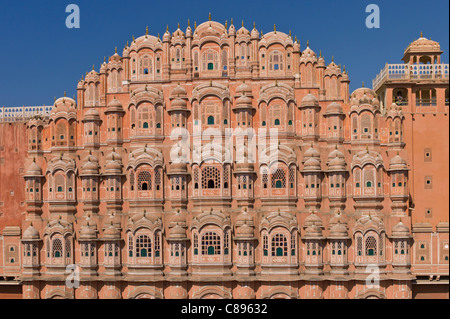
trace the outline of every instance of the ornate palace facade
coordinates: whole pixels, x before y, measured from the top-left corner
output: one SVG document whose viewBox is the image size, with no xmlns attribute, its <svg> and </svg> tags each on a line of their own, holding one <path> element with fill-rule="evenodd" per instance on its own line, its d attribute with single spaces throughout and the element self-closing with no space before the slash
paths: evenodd
<svg viewBox="0 0 450 319">
<path fill-rule="evenodd" d="M 413 155 L 426 149 L 412 150 L 410 121 L 419 106 L 426 116 L 416 115 L 425 127 L 438 118 L 442 123 L 439 141 L 432 141 L 434 166 L 448 164 L 448 66 L 437 61 L 441 53 L 437 43 L 421 37 L 405 50 L 405 65 L 432 65 L 430 77 L 410 77 L 400 88 L 385 73 L 376 78 L 376 91 L 363 87 L 349 94 L 349 74 L 333 61 L 328 63 L 307 44 L 303 50 L 296 38 L 276 30 L 267 34 L 210 21 L 186 30 L 166 31 L 162 38 L 146 34 L 127 44 L 121 56 L 117 53 L 79 80 L 76 100 L 65 96 L 55 100 L 54 106 L 2 110 L 0 129 L 0 297 L 47 298 L 377 298 L 448 297 L 448 199 L 438 191 L 448 191 L 448 168 L 430 175 L 435 189 L 424 196 L 434 198 L 432 216 L 421 216 L 414 196 L 422 194 L 432 185 L 412 177 L 416 171 L 427 169 Z M 69 265 L 79 266 L 80 288 L 66 286 Z M 379 285 L 368 285 L 367 276 L 378 276 Z M 417 95 L 417 82 L 427 83 Z"/>
</svg>

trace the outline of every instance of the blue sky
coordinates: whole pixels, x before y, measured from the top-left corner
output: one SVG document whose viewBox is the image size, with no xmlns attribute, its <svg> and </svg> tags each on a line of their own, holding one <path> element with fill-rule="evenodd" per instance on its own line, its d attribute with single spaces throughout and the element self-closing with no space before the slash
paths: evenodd
<svg viewBox="0 0 450 319">
<path fill-rule="evenodd" d="M 39 105 L 52 104 L 55 96 L 60 98 L 66 90 L 69 97 L 75 95 L 77 82 L 95 64 L 97 71 L 104 57 L 112 55 L 117 45 L 120 54 L 127 41 L 144 34 L 148 24 L 150 34 L 163 34 L 168 23 L 170 31 L 175 31 L 179 22 L 183 31 L 187 26 L 187 20 L 199 23 L 206 21 L 210 11 L 214 20 L 223 23 L 232 19 L 239 28 L 243 19 L 247 28 L 251 30 L 254 20 L 258 29 L 266 33 L 273 30 L 273 25 L 277 24 L 277 30 L 297 35 L 303 50 L 308 39 L 312 49 L 318 53 L 320 49 L 327 62 L 334 56 L 335 62 L 346 66 L 352 82 L 350 86 L 351 91 L 361 86 L 363 80 L 370 88 L 373 79 L 386 62 L 400 63 L 405 48 L 423 32 L 424 36 L 440 42 L 443 52 L 442 62 L 448 63 L 449 33 L 449 0 L 408 1 L 404 0 L 361 0 L 319 1 L 315 0 L 279 1 L 260 0 L 256 1 L 175 1 L 59 0 L 19 0 L 15 1 L 0 1 L 0 60 L 2 64 L 0 80 L 0 106 Z M 371 3 L 379 5 L 381 13 L 381 29 L 368 29 L 365 25 L 366 16 L 365 7 Z M 81 29 L 66 29 L 66 6 L 71 3 L 79 5 L 81 12 Z"/>
</svg>

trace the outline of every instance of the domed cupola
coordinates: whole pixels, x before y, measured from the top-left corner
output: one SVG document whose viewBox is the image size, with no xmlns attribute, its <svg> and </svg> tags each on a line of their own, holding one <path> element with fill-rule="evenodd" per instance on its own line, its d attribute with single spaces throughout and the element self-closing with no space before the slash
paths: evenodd
<svg viewBox="0 0 450 319">
<path fill-rule="evenodd" d="M 236 34 L 237 40 L 238 41 L 245 40 L 249 40 L 250 38 L 250 31 L 244 27 L 244 21 L 242 21 L 242 27 L 238 30 Z"/>
<path fill-rule="evenodd" d="M 166 31 L 163 36 L 163 42 L 170 42 L 171 40 L 171 35 L 169 31 L 169 27 L 167 25 Z"/>
<path fill-rule="evenodd" d="M 250 37 L 251 35 L 251 40 L 259 40 L 259 34 L 260 36 L 258 29 L 257 31 L 256 26 L 254 22 L 254 26 L 251 32 Z"/>
<path fill-rule="evenodd" d="M 342 172 L 346 170 L 346 163 L 344 155 L 339 151 L 337 151 L 341 154 L 336 153 L 334 154 L 334 158 L 331 154 L 334 152 L 330 153 L 328 160 L 328 172 Z"/>
<path fill-rule="evenodd" d="M 188 99 L 186 90 L 179 84 L 173 90 L 170 97 L 171 102 L 171 106 L 169 110 L 169 112 L 178 111 L 189 111 L 187 108 L 187 103 Z"/>
<path fill-rule="evenodd" d="M 396 171 L 408 170 L 407 163 L 398 153 L 397 155 L 392 158 L 389 163 L 389 170 L 391 171 L 393 171 L 398 170 Z"/>
<path fill-rule="evenodd" d="M 31 177 L 29 178 L 36 177 L 43 177 L 42 173 L 42 169 L 40 165 L 37 163 L 36 162 L 35 158 L 34 158 L 32 163 L 28 166 L 26 171 L 24 177 Z"/>
<path fill-rule="evenodd" d="M 326 109 L 326 115 L 342 115 L 344 112 L 341 104 L 336 102 L 333 102 L 329 104 Z"/>
<path fill-rule="evenodd" d="M 236 97 L 241 97 L 239 96 L 245 95 L 251 97 L 252 97 L 252 91 L 251 87 L 247 84 L 246 83 L 244 79 L 243 83 L 236 88 Z"/>
<path fill-rule="evenodd" d="M 113 148 L 111 152 L 106 156 L 105 175 L 121 175 L 122 173 L 122 158 L 119 154 L 115 152 L 115 148 Z"/>
<path fill-rule="evenodd" d="M 93 122 L 100 121 L 100 116 L 98 111 L 97 110 L 93 108 L 89 108 L 84 114 L 83 121 L 86 122 L 88 121 Z"/>
<path fill-rule="evenodd" d="M 98 232 L 97 227 L 97 223 L 93 220 L 91 219 L 89 215 L 86 218 L 86 219 L 80 229 L 80 235 L 79 240 L 82 241 L 89 241 L 96 240 Z"/>
<path fill-rule="evenodd" d="M 175 42 L 184 42 L 185 38 L 185 36 L 184 32 L 180 29 L 180 25 L 178 23 L 178 27 L 177 29 L 172 35 L 172 41 Z"/>
<path fill-rule="evenodd" d="M 107 66 L 106 59 L 102 64 L 100 68 L 99 74 L 106 74 L 108 69 L 108 64 Z"/>
<path fill-rule="evenodd" d="M 301 108 L 306 107 L 319 107 L 319 102 L 317 98 L 317 97 L 310 93 L 308 93 L 302 100 L 300 106 Z"/>
<path fill-rule="evenodd" d="M 109 104 L 108 102 L 107 108 L 105 112 L 105 113 L 116 112 L 124 112 L 123 107 L 121 102 L 114 97 L 114 98 Z"/>
<path fill-rule="evenodd" d="M 392 233 L 391 238 L 409 238 L 411 237 L 410 233 L 410 229 L 401 221 L 399 223 L 392 227 Z"/>
<path fill-rule="evenodd" d="M 315 52 L 309 47 L 309 41 L 307 41 L 307 48 L 302 52 L 300 60 L 300 63 L 305 62 L 316 62 L 317 60 L 317 56 Z"/>
<path fill-rule="evenodd" d="M 228 31 L 229 36 L 234 36 L 236 35 L 236 31 L 235 27 L 233 23 L 233 19 L 231 19 L 231 23 L 230 27 Z"/>
<path fill-rule="evenodd" d="M 305 234 L 305 239 L 322 239 L 323 237 L 323 233 L 322 231 L 324 227 L 322 221 L 319 216 L 312 212 L 312 214 L 305 218 L 304 226 Z"/>
<path fill-rule="evenodd" d="M 83 160 L 84 163 L 81 168 L 81 172 L 80 176 L 95 176 L 99 174 L 99 167 L 98 160 L 94 155 L 93 156 L 91 151 L 90 151 L 87 157 Z"/>
<path fill-rule="evenodd" d="M 192 36 L 192 30 L 190 25 L 190 21 L 188 19 L 188 26 L 185 33 L 186 38 L 191 38 Z"/>
<path fill-rule="evenodd" d="M 32 223 L 31 223 L 29 227 L 24 231 L 22 238 L 22 240 L 31 241 L 39 241 L 40 239 L 39 231 L 34 227 Z"/>
<path fill-rule="evenodd" d="M 172 218 L 169 225 L 169 235 L 168 239 L 170 240 L 179 241 L 183 241 L 187 240 L 186 229 L 187 229 L 186 218 L 184 214 L 179 210 L 177 212 Z"/>
</svg>

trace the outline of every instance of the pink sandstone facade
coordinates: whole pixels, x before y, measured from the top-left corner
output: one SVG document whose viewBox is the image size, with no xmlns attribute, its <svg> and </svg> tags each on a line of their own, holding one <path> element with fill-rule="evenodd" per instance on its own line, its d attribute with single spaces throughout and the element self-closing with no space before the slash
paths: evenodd
<svg viewBox="0 0 450 319">
<path fill-rule="evenodd" d="M 387 65 L 374 81 L 374 89 L 362 87 L 349 94 L 349 74 L 333 61 L 328 63 L 308 45 L 302 50 L 297 39 L 277 30 L 266 34 L 209 20 L 193 28 L 164 33 L 162 38 L 146 34 L 126 45 L 121 57 L 117 52 L 102 64 L 98 73 L 94 68 L 79 81 L 76 100 L 65 96 L 55 100 L 53 107 L 24 107 L 20 111 L 2 109 L 0 131 L 0 298 L 46 299 L 51 298 L 98 299 L 159 298 L 180 299 L 219 298 L 335 298 L 448 298 L 449 244 L 448 227 L 448 97 L 449 65 L 440 63 L 440 45 L 421 36 L 406 49 L 402 65 Z M 75 264 L 80 268 L 80 287 L 67 286 L 68 266 Z M 379 285 L 367 285 L 367 277 L 377 268 Z M 279 135 L 272 140 L 271 129 Z"/>
</svg>

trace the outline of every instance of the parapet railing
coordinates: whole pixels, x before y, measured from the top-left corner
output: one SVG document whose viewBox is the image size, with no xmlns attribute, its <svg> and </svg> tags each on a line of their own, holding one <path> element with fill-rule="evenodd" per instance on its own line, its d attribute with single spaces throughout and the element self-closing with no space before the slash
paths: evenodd
<svg viewBox="0 0 450 319">
<path fill-rule="evenodd" d="M 382 85 L 384 81 L 389 80 L 420 80 L 443 79 L 449 79 L 449 64 L 386 64 L 386 65 L 375 78 L 372 83 L 375 91 Z"/>
</svg>

